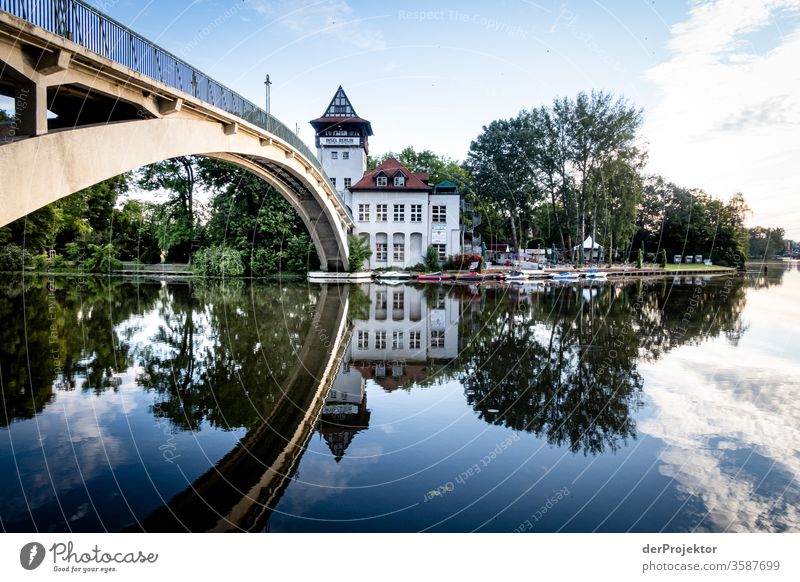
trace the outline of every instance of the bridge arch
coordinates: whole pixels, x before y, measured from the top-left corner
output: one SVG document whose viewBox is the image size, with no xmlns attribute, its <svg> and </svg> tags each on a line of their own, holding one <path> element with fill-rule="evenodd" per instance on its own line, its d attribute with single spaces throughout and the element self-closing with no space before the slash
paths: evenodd
<svg viewBox="0 0 800 582">
<path fill-rule="evenodd" d="M 18 104 L 12 131 L 0 126 L 0 161 L 5 172 L 0 187 L 0 227 L 39 208 L 103 180 L 137 168 L 179 156 L 198 155 L 226 160 L 250 171 L 274 186 L 299 213 L 313 240 L 323 270 L 342 271 L 349 270 L 347 236 L 353 226 L 352 217 L 311 151 L 294 133 L 268 113 L 82 2 L 71 0 L 55 5 L 46 0 L 35 0 L 41 10 L 30 12 L 16 3 L 0 0 L 0 92 L 13 97 Z M 48 119 L 47 107 L 58 94 L 71 96 L 62 119 Z M 126 42 L 109 44 L 106 31 L 110 30 Z M 82 112 L 89 107 L 98 107 L 98 115 L 86 117 Z M 42 16 L 55 9 L 56 20 Z"/>
<path fill-rule="evenodd" d="M 4 168 L 4 183 L 0 196 L 0 224 L 4 225 L 37 209 L 101 181 L 131 170 L 167 159 L 181 156 L 200 155 L 224 160 L 251 171 L 269 183 L 288 200 L 301 217 L 310 233 L 324 270 L 348 270 L 346 238 L 348 226 L 346 217 L 297 155 L 279 146 L 277 141 L 268 142 L 239 132 L 227 135 L 224 126 L 217 122 L 204 120 L 186 115 L 103 124 L 53 132 L 0 146 L 0 159 Z"/>
</svg>

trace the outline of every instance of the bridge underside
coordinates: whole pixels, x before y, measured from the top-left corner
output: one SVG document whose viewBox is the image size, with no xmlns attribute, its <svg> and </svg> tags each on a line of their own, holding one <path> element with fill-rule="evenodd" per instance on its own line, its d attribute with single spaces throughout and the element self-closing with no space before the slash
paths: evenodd
<svg viewBox="0 0 800 582">
<path fill-rule="evenodd" d="M 63 197 L 127 171 L 178 156 L 201 155 L 225 160 L 253 172 L 277 189 L 296 209 L 309 231 L 324 270 L 347 271 L 347 234 L 354 225 L 341 200 L 314 163 L 291 145 L 267 131 L 229 113 L 103 57 L 5 13 L 0 13 L 0 93 L 14 99 L 14 121 L 0 125 L 0 162 L 4 168 L 0 199 L 0 227 Z"/>
</svg>

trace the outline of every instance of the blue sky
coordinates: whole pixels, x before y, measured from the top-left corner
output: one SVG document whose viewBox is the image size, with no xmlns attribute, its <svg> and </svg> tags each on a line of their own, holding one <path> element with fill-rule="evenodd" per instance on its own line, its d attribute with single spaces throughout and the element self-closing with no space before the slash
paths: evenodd
<svg viewBox="0 0 800 582">
<path fill-rule="evenodd" d="M 688 187 L 700 187 L 723 198 L 740 189 L 754 210 L 753 223 L 786 227 L 792 237 L 800 239 L 799 159 L 800 83 L 800 0 L 638 0 L 618 1 L 500 0 L 496 2 L 316 0 L 173 0 L 168 1 L 96 0 L 92 4 L 259 104 L 264 103 L 264 75 L 272 77 L 272 112 L 289 126 L 299 125 L 301 137 L 311 144 L 314 136 L 307 121 L 321 114 L 341 83 L 359 114 L 373 122 L 372 153 L 413 146 L 464 160 L 471 142 L 488 122 L 583 90 L 600 89 L 623 95 L 645 111 L 642 137 L 650 153 L 649 169 Z"/>
</svg>

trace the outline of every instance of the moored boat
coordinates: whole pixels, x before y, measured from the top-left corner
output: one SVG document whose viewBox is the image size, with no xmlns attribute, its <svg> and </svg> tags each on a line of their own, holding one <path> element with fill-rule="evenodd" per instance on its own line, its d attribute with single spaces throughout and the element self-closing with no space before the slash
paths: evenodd
<svg viewBox="0 0 800 582">
<path fill-rule="evenodd" d="M 575 281 L 579 279 L 580 274 L 576 272 L 564 271 L 559 272 L 550 274 L 550 278 L 554 280 L 563 281 Z"/>
<path fill-rule="evenodd" d="M 589 269 L 585 275 L 586 279 L 593 280 L 607 280 L 607 273 L 600 271 L 596 269 Z"/>
<path fill-rule="evenodd" d="M 441 272 L 433 272 L 431 273 L 423 273 L 417 276 L 415 280 L 422 282 L 437 282 L 449 279 L 452 277 Z"/>
<path fill-rule="evenodd" d="M 484 280 L 484 276 L 479 273 L 475 271 L 465 273 L 458 273 L 453 276 L 454 279 L 458 281 L 467 281 L 471 282 L 482 281 Z"/>
</svg>

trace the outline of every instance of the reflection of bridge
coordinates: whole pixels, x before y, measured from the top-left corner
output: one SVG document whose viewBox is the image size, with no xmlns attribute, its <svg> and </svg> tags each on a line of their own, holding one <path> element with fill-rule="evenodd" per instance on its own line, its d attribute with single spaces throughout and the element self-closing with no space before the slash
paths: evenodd
<svg viewBox="0 0 800 582">
<path fill-rule="evenodd" d="M 295 134 L 275 118 L 227 88 L 79 0 L 0 0 L 0 95 L 13 96 L 15 104 L 14 122 L 0 126 L 0 158 L 4 173 L 0 199 L 0 225 L 4 225 L 65 196 L 126 171 L 176 156 L 201 155 L 221 159 L 249 170 L 274 186 L 295 208 L 310 231 L 324 270 L 347 270 L 347 233 L 353 224 L 345 206 L 314 155 Z"/>
<path fill-rule="evenodd" d="M 185 490 L 130 529 L 134 531 L 252 531 L 264 528 L 272 510 L 295 471 L 300 458 L 315 427 L 324 402 L 333 382 L 350 337 L 347 321 L 348 286 L 331 287 L 323 285 L 311 328 L 300 351 L 294 368 L 282 386 L 282 396 L 259 425 L 251 429 L 227 455 Z"/>
</svg>

